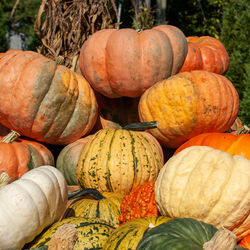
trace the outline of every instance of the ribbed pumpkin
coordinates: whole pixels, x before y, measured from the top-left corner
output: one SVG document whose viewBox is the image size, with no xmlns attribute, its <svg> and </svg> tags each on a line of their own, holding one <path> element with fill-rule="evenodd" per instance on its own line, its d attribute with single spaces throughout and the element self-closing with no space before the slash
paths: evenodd
<svg viewBox="0 0 250 250">
<path fill-rule="evenodd" d="M 74 142 L 67 145 L 61 150 L 57 158 L 56 162 L 56 166 L 63 174 L 65 178 L 68 185 L 77 185 L 76 174 L 76 169 L 79 158 L 82 150 L 86 144 L 90 139 L 93 135 L 89 135 L 87 136 L 79 139 Z"/>
<path fill-rule="evenodd" d="M 74 225 L 77 230 L 78 234 L 78 238 L 74 247 L 74 250 L 93 249 L 101 249 L 114 229 L 113 227 L 109 225 L 104 221 L 100 219 L 93 219 L 77 217 L 69 217 L 71 218 L 66 218 L 61 221 L 56 222 L 45 231 L 37 237 L 34 241 L 27 245 L 27 249 L 38 248 L 44 246 L 48 246 L 51 238 L 59 227 L 67 223 Z"/>
<path fill-rule="evenodd" d="M 0 101 L 0 119 L 2 124 L 7 127 L 18 132 L 20 134 L 34 139 L 40 141 L 52 144 L 68 144 L 78 139 L 86 134 L 91 130 L 95 123 L 97 118 L 97 103 L 93 91 L 87 81 L 79 74 L 75 73 L 66 67 L 61 65 L 56 65 L 56 62 L 49 59 L 36 52 L 16 50 L 10 50 L 0 56 L 0 86 L 1 90 Z"/>
<path fill-rule="evenodd" d="M 131 190 L 139 185 L 155 179 L 157 176 L 160 169 L 163 165 L 163 154 L 160 145 L 155 138 L 146 132 L 133 131 L 128 129 L 118 129 L 109 128 L 99 130 L 84 147 L 80 156 L 77 168 L 76 167 L 77 181 L 80 186 L 86 188 L 94 188 L 101 192 L 116 192 L 124 194 L 128 194 Z"/>
<path fill-rule="evenodd" d="M 146 91 L 141 97 L 139 104 L 139 113 L 140 121 L 144 122 L 154 120 L 158 122 L 158 127 L 149 131 L 153 135 L 157 138 L 162 145 L 172 148 L 176 148 L 189 139 L 199 134 L 207 132 L 223 132 L 229 129 L 234 122 L 237 116 L 239 108 L 239 99 L 238 94 L 232 83 L 225 77 L 221 75 L 205 71 L 200 71 L 195 71 L 179 73 L 165 80 L 159 82 Z"/>
<path fill-rule="evenodd" d="M 103 250 L 110 250 L 114 249 L 115 250 L 135 249 L 145 233 L 149 231 L 154 227 L 159 225 L 169 220 L 170 220 L 170 218 L 163 216 L 154 216 L 154 217 L 135 219 L 128 222 L 114 230 L 108 239 L 103 247 Z"/>
<path fill-rule="evenodd" d="M 105 192 L 101 193 L 94 189 L 84 189 L 79 191 L 73 192 L 70 196 L 70 203 L 64 215 L 64 218 L 71 217 L 97 218 L 99 218 L 105 221 L 110 225 L 116 228 L 119 224 L 118 218 L 120 214 L 120 206 L 122 201 L 123 195 L 118 193 L 109 192 Z"/>
<path fill-rule="evenodd" d="M 239 246 L 246 248 L 246 249 L 250 249 L 250 234 L 249 234 L 243 238 L 238 245 Z"/>
<path fill-rule="evenodd" d="M 20 178 L 23 174 L 32 169 L 44 165 L 49 165 L 54 166 L 54 158 L 52 153 L 45 146 L 38 142 L 26 139 L 16 138 L 19 136 L 16 132 L 12 131 L 4 137 L 0 137 L 0 171 L 5 171 L 10 178 L 10 182 Z"/>
<path fill-rule="evenodd" d="M 236 135 L 229 133 L 204 133 L 193 137 L 183 144 L 175 151 L 174 155 L 181 151 L 182 150 L 188 147 L 197 145 L 203 146 L 207 146 L 227 152 L 232 155 L 241 155 L 245 157 L 250 160 L 250 134 L 242 134 Z"/>
<path fill-rule="evenodd" d="M 132 29 L 127 28 L 121 29 L 104 29 L 96 32 L 86 40 L 81 49 L 79 63 L 82 74 L 88 81 L 96 91 L 108 97 L 113 98 L 124 96 L 131 97 L 138 97 L 148 88 L 157 82 L 170 76 L 177 73 L 183 64 L 187 53 L 187 42 L 186 38 L 181 30 L 174 26 L 168 25 L 160 25 L 151 29 L 145 30 L 139 33 Z"/>
<path fill-rule="evenodd" d="M 234 233 L 239 240 L 250 233 L 250 161 L 244 157 L 239 155 L 233 156 L 226 152 L 206 146 L 192 146 L 183 150 L 168 160 L 160 172 L 155 184 L 155 196 L 156 204 L 161 214 L 172 218 L 187 217 L 193 218 L 200 220 L 218 227 L 222 225 Z"/>
<path fill-rule="evenodd" d="M 158 208 L 157 207 L 155 201 L 154 188 L 155 180 L 140 185 L 134 189 L 127 195 L 123 198 L 121 204 L 120 208 L 121 212 L 119 219 L 120 225 L 126 223 L 131 220 L 135 219 L 144 218 L 155 216 L 159 216 Z"/>
<path fill-rule="evenodd" d="M 189 36 L 191 37 L 187 37 L 188 45 L 188 52 L 183 65 L 180 72 L 196 70 L 204 70 L 215 73 L 224 75 L 227 71 L 229 66 L 230 59 L 228 54 L 223 44 L 217 39 L 213 37 L 209 36 L 203 36 L 199 37 L 193 36 Z"/>
</svg>

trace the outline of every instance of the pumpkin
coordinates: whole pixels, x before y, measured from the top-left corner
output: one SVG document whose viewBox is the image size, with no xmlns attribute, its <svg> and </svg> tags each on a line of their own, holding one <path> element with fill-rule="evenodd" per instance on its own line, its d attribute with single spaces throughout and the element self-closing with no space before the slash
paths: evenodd
<svg viewBox="0 0 250 250">
<path fill-rule="evenodd" d="M 175 151 L 174 155 L 181 151 L 182 150 L 188 147 L 197 145 L 202 146 L 207 146 L 227 152 L 232 155 L 241 155 L 245 157 L 250 160 L 250 134 L 242 134 L 236 135 L 229 133 L 204 133 L 193 137 L 183 144 Z"/>
<path fill-rule="evenodd" d="M 145 233 L 150 230 L 154 227 L 169 220 L 170 220 L 170 218 L 163 216 L 154 216 L 154 217 L 135 219 L 128 222 L 115 229 L 109 237 L 103 247 L 103 250 L 110 250 L 117 249 L 115 250 L 131 249 L 135 249 Z"/>
<path fill-rule="evenodd" d="M 10 178 L 10 182 L 11 182 L 21 177 L 23 174 L 32 169 L 44 165 L 50 165 L 54 166 L 54 158 L 52 153 L 45 146 L 40 143 L 31 140 L 18 138 L 20 135 L 14 131 L 12 131 L 4 137 L 0 137 L 0 170 L 4 171 L 8 174 Z"/>
<path fill-rule="evenodd" d="M 163 165 L 163 155 L 161 147 L 155 138 L 146 132 L 133 131 L 129 129 L 116 129 L 112 128 L 102 129 L 97 132 L 84 147 L 81 153 L 76 170 L 77 181 L 79 185 L 84 188 L 94 188 L 101 192 L 113 192 L 117 193 L 128 194 L 131 190 L 139 185 L 155 179 L 157 176 L 160 169 Z M 135 126 L 141 126 L 140 124 Z"/>
<path fill-rule="evenodd" d="M 243 238 L 238 245 L 239 246 L 246 248 L 246 249 L 250 249 L 250 234 L 249 234 Z"/>
<path fill-rule="evenodd" d="M 82 189 L 71 193 L 69 196 L 70 202 L 67 209 L 64 214 L 63 218 L 72 217 L 98 218 L 99 218 L 105 221 L 110 225 L 116 228 L 119 224 L 118 218 L 120 214 L 120 206 L 122 201 L 123 195 L 118 193 L 109 192 L 105 192 L 101 193 L 94 189 Z"/>
<path fill-rule="evenodd" d="M 141 97 L 138 108 L 139 112 L 140 121 L 145 122 L 154 120 L 158 122 L 158 127 L 149 131 L 162 145 L 171 148 L 176 148 L 189 139 L 199 134 L 209 132 L 223 132 L 229 129 L 234 122 L 237 116 L 239 108 L 239 97 L 237 92 L 232 83 L 225 77 L 221 75 L 209 72 L 197 71 L 179 73 L 165 80 L 159 82 L 146 91 Z"/>
<path fill-rule="evenodd" d="M 55 61 L 49 59 L 38 53 L 30 51 L 10 50 L 0 56 L 0 76 L 1 80 L 0 85 L 1 90 L 0 101 L 0 119 L 2 124 L 8 128 L 16 131 L 20 134 L 42 142 L 53 144 L 67 144 L 72 142 L 87 134 L 92 128 L 96 122 L 98 111 L 96 99 L 93 91 L 89 84 L 81 75 L 74 72 L 62 65 L 56 65 Z"/>
<path fill-rule="evenodd" d="M 67 199 L 67 186 L 64 178 L 60 171 L 51 166 L 41 166 L 31 170 L 26 173 L 19 179 L 0 188 L 0 235 L 1 249 L 21 249 L 28 242 L 32 241 L 35 237 L 37 235 L 41 233 L 43 229 L 50 225 L 59 219 L 66 207 Z"/>
<path fill-rule="evenodd" d="M 89 135 L 87 136 L 79 139 L 65 146 L 60 152 L 57 158 L 56 162 L 56 166 L 63 174 L 68 185 L 77 185 L 76 174 L 76 167 L 82 150 L 86 144 L 90 139 L 93 135 Z"/>
<path fill-rule="evenodd" d="M 121 212 L 119 219 L 120 225 L 126 223 L 131 220 L 135 219 L 144 218 L 155 216 L 159 216 L 158 208 L 157 207 L 155 201 L 154 188 L 155 180 L 139 185 L 123 198 L 121 204 L 120 208 Z"/>
<path fill-rule="evenodd" d="M 250 160 L 238 155 L 232 156 L 228 153 L 223 151 L 206 146 L 190 146 L 169 159 L 161 170 L 157 178 L 155 185 L 155 196 L 156 204 L 161 215 L 168 216 L 172 218 L 188 217 L 203 221 L 217 227 L 221 225 L 234 233 L 239 240 L 246 236 L 250 231 Z"/>
<path fill-rule="evenodd" d="M 161 25 L 139 32 L 129 28 L 119 29 L 105 29 L 98 31 L 89 37 L 83 44 L 80 51 L 79 62 L 80 69 L 83 75 L 96 91 L 110 98 L 115 98 L 123 96 L 132 97 L 138 97 L 148 88 L 157 82 L 170 76 L 177 73 L 180 69 L 185 59 L 187 52 L 187 42 L 186 38 L 181 30 L 174 26 L 168 25 Z"/>
<path fill-rule="evenodd" d="M 232 250 L 236 243 L 235 238 L 230 235 L 229 233 L 221 239 L 219 239 L 220 243 L 216 249 L 214 241 L 210 248 L 205 247 L 209 242 L 216 234 L 218 232 L 217 228 L 210 224 L 205 223 L 191 218 L 177 218 L 163 223 L 153 228 L 149 231 L 145 233 L 142 239 L 139 243 L 136 249 L 140 250 L 161 249 L 179 249 L 192 250 L 225 249 Z M 223 234 L 224 229 L 218 233 Z M 226 238 L 228 242 L 225 241 Z"/>
<path fill-rule="evenodd" d="M 74 246 L 74 250 L 93 249 L 101 249 L 114 229 L 113 227 L 109 225 L 104 221 L 100 219 L 76 217 L 70 217 L 64 219 L 61 221 L 56 222 L 41 234 L 32 242 L 28 244 L 27 249 L 39 248 L 45 246 L 49 245 L 51 239 L 59 227 L 65 224 L 70 224 L 74 225 L 78 233 L 78 238 Z"/>
<path fill-rule="evenodd" d="M 226 73 L 229 67 L 229 63 L 230 61 L 229 56 L 223 44 L 217 39 L 213 37 L 209 36 L 203 36 L 199 37 L 195 36 L 187 37 L 188 45 L 188 52 L 183 65 L 180 72 L 196 70 L 203 70 L 223 75 Z"/>
</svg>

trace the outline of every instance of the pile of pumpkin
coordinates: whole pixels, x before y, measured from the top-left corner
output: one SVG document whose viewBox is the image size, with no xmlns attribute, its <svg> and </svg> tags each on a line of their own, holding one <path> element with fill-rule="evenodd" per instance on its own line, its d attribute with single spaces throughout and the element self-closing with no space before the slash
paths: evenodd
<svg viewBox="0 0 250 250">
<path fill-rule="evenodd" d="M 218 249 L 250 249 L 250 134 L 237 134 L 229 129 L 236 124 L 239 107 L 239 96 L 232 83 L 224 75 L 229 67 L 229 57 L 222 43 L 213 37 L 185 37 L 181 30 L 171 25 L 161 25 L 139 33 L 132 29 L 107 29 L 96 32 L 83 45 L 80 52 L 79 74 L 37 53 L 30 51 L 10 50 L 0 54 L 0 120 L 1 126 L 0 159 L 0 249 L 170 249 Z"/>
</svg>

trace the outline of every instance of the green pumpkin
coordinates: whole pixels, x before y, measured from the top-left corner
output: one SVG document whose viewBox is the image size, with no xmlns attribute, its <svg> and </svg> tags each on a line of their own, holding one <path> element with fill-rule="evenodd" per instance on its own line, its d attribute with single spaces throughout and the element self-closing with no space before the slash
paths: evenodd
<svg viewBox="0 0 250 250">
<path fill-rule="evenodd" d="M 74 247 L 74 250 L 93 249 L 101 249 L 114 229 L 113 227 L 109 225 L 104 221 L 100 219 L 93 219 L 77 217 L 69 217 L 71 218 L 66 218 L 61 221 L 55 223 L 51 226 L 45 231 L 37 237 L 36 237 L 34 241 L 28 245 L 28 249 L 39 248 L 44 246 L 48 246 L 51 238 L 60 226 L 67 223 L 72 224 L 76 227 L 78 234 L 78 239 Z"/>
<path fill-rule="evenodd" d="M 160 250 L 164 249 L 173 250 L 203 250 L 203 244 L 211 240 L 214 235 L 218 230 L 217 228 L 210 224 L 205 223 L 191 218 L 177 218 L 164 223 L 156 227 L 145 233 L 138 245 L 137 250 Z"/>
</svg>

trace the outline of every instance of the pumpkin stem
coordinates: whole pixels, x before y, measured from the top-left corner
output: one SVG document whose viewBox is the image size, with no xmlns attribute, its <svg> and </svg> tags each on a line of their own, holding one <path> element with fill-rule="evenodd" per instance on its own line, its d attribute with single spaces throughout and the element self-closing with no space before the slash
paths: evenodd
<svg viewBox="0 0 250 250">
<path fill-rule="evenodd" d="M 71 192 L 73 193 L 68 194 L 68 200 L 70 200 L 84 196 L 88 195 L 91 196 L 97 200 L 105 199 L 106 197 L 103 196 L 98 190 L 90 188 L 85 188 L 78 190 Z"/>
<path fill-rule="evenodd" d="M 127 125 L 121 128 L 127 130 L 140 131 L 144 131 L 148 129 L 150 129 L 157 128 L 158 126 L 158 125 L 157 121 L 153 121 L 149 122 L 144 122 L 132 123 Z"/>
<path fill-rule="evenodd" d="M 74 246 L 78 238 L 78 233 L 74 225 L 67 223 L 68 224 L 63 224 L 63 225 L 59 227 L 53 235 L 48 246 L 48 250 L 64 249 L 73 250 L 74 248 Z"/>
<path fill-rule="evenodd" d="M 15 141 L 16 139 L 16 138 L 20 137 L 20 134 L 18 132 L 11 130 L 11 132 L 5 136 L 3 138 L 0 142 L 9 143 L 11 143 Z"/>
<path fill-rule="evenodd" d="M 244 125 L 243 126 L 236 130 L 234 134 L 235 135 L 243 134 L 247 134 L 250 133 L 250 128 L 248 126 Z"/>
<path fill-rule="evenodd" d="M 7 185 L 11 179 L 8 174 L 4 171 L 2 170 L 0 173 L 0 188 L 3 186 Z"/>
<path fill-rule="evenodd" d="M 56 65 L 62 65 L 64 61 L 64 57 L 60 55 L 59 55 L 57 59 L 56 60 Z"/>
<path fill-rule="evenodd" d="M 222 226 L 214 235 L 211 240 L 205 243 L 204 242 L 203 249 L 206 250 L 233 250 L 237 244 L 236 237 L 234 233 L 227 229 Z"/>
</svg>

